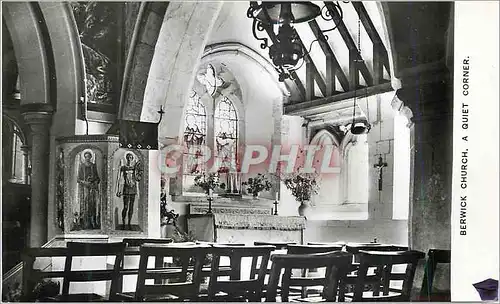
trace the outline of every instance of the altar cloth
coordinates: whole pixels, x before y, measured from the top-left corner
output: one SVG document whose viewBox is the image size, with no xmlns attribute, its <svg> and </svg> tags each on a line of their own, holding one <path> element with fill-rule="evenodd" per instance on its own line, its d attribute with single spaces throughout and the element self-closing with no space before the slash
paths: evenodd
<svg viewBox="0 0 500 304">
<path fill-rule="evenodd" d="M 193 214 L 187 216 L 188 224 L 188 231 L 194 234 L 197 240 L 204 241 L 224 243 L 252 243 L 255 241 L 283 241 L 299 243 L 303 243 L 303 233 L 306 226 L 306 221 L 304 217 L 296 216 L 285 216 L 242 214 Z"/>
</svg>

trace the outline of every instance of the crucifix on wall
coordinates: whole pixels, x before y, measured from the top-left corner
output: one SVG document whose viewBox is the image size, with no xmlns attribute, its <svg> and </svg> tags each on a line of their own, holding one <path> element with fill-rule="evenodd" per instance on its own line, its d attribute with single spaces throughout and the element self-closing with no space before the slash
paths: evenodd
<svg viewBox="0 0 500 304">
<path fill-rule="evenodd" d="M 383 162 L 382 156 L 379 156 L 378 163 L 377 162 L 374 166 L 374 168 L 378 169 L 379 173 L 378 184 L 378 190 L 381 191 L 382 191 L 382 185 L 383 179 L 382 172 L 383 168 L 388 166 L 389 165 L 385 162 Z"/>
</svg>

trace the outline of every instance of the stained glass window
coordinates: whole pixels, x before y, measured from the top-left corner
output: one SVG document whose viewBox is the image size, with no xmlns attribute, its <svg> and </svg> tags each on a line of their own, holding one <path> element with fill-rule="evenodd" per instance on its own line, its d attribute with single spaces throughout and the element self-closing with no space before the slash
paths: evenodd
<svg viewBox="0 0 500 304">
<path fill-rule="evenodd" d="M 229 170 L 234 172 L 236 168 L 236 161 L 238 138 L 238 120 L 236 111 L 232 102 L 227 97 L 223 97 L 218 103 L 215 111 L 214 118 L 216 161 L 220 171 Z"/>
<path fill-rule="evenodd" d="M 224 83 L 223 79 L 217 75 L 215 68 L 210 64 L 207 67 L 206 71 L 203 73 L 198 75 L 197 78 L 200 83 L 204 85 L 207 90 L 208 93 L 213 96 L 217 91 L 217 89 L 223 85 Z"/>
<path fill-rule="evenodd" d="M 193 91 L 189 99 L 185 115 L 184 142 L 186 148 L 183 161 L 184 175 L 184 185 L 192 184 L 192 180 L 197 172 L 201 172 L 205 170 L 204 163 L 202 160 L 203 152 L 203 147 L 206 143 L 207 119 L 205 106 L 201 102 L 200 97 L 197 93 Z"/>
</svg>

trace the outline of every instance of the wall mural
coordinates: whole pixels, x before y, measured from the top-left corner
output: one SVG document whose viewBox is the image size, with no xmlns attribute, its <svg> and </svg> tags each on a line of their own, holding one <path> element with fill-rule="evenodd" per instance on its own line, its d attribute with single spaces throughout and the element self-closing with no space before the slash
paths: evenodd
<svg viewBox="0 0 500 304">
<path fill-rule="evenodd" d="M 74 160 L 74 182 L 72 183 L 76 190 L 73 195 L 73 199 L 72 210 L 73 218 L 70 229 L 71 231 L 82 230 L 92 230 L 101 229 L 101 208 L 103 191 L 102 190 L 102 179 L 105 178 L 102 173 L 103 165 L 103 158 L 100 151 L 89 148 L 87 148 L 77 154 Z"/>
<path fill-rule="evenodd" d="M 112 209 L 114 221 L 114 229 L 119 230 L 142 231 L 141 222 L 142 224 L 142 212 L 143 206 L 141 205 L 144 201 L 145 196 L 143 182 L 143 162 L 140 155 L 133 151 L 120 149 L 115 153 L 113 165 L 114 164 L 113 172 L 115 172 L 114 189 L 112 193 L 113 207 Z"/>
<path fill-rule="evenodd" d="M 88 102 L 93 103 L 112 105 L 117 103 L 119 98 L 118 85 L 121 80 L 118 76 L 119 71 L 118 69 L 121 64 L 122 48 L 121 42 L 122 18 L 123 3 L 105 2 L 70 2 L 72 6 L 80 37 L 85 62 L 86 78 L 86 94 Z"/>
</svg>

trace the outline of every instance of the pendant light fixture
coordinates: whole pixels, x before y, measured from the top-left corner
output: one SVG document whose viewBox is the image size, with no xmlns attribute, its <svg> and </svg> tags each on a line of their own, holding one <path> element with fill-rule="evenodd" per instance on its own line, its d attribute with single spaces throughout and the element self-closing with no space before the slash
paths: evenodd
<svg viewBox="0 0 500 304">
<path fill-rule="evenodd" d="M 251 1 L 250 6 L 247 12 L 247 17 L 253 19 L 252 31 L 255 39 L 262 41 L 260 46 L 262 49 L 269 48 L 269 56 L 279 75 L 279 81 L 283 82 L 286 78 L 292 78 L 291 73 L 302 66 L 299 62 L 304 60 L 304 57 L 309 54 L 310 50 L 306 50 L 301 41 L 296 30 L 292 25 L 299 23 L 308 22 L 320 16 L 328 22 L 334 19 L 329 9 L 336 9 L 338 18 L 335 19 L 335 26 L 329 29 L 320 31 L 323 33 L 334 30 L 343 18 L 343 12 L 338 2 L 333 3 L 328 9 L 326 5 L 321 8 L 311 2 L 264 2 Z M 257 32 L 261 32 L 265 30 L 268 32 L 270 38 L 273 44 L 269 45 L 268 38 L 258 36 Z M 326 40 L 329 37 L 324 36 Z"/>
<path fill-rule="evenodd" d="M 356 121 L 356 117 L 355 115 L 356 111 L 357 91 L 357 83 L 354 89 L 353 115 L 352 118 L 352 122 L 348 128 L 353 135 L 360 135 L 365 134 L 369 132 L 371 128 L 371 126 L 367 120 L 368 119 L 364 119 Z M 362 58 L 360 52 L 361 54 L 361 38 L 360 40 L 361 30 L 360 20 L 358 17 L 358 41 L 357 50 L 359 54 L 358 58 Z M 366 88 L 365 90 L 365 96 L 367 109 L 367 113 L 369 113 L 368 100 L 366 94 Z M 355 63 L 359 63 L 363 59 L 357 59 Z"/>
</svg>

